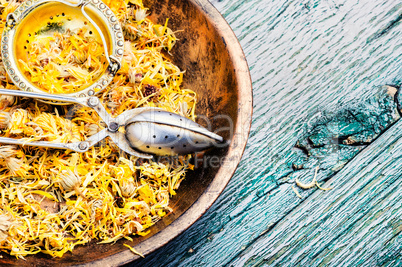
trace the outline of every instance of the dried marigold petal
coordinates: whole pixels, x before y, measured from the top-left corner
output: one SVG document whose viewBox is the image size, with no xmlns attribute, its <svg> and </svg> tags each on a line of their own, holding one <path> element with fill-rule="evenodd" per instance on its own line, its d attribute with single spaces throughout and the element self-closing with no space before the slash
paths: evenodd
<svg viewBox="0 0 402 267">
<path fill-rule="evenodd" d="M 1 112 L 0 113 L 0 129 L 4 129 L 2 130 L 9 128 L 11 124 L 10 125 L 11 120 L 11 116 L 10 116 L 9 112 L 5 112 L 3 111 Z"/>
</svg>

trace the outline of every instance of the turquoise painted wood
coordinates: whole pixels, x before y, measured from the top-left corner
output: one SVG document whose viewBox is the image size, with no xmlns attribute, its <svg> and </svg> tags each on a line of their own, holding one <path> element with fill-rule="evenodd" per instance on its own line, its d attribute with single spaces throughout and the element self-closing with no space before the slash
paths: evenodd
<svg viewBox="0 0 402 267">
<path fill-rule="evenodd" d="M 254 118 L 248 146 L 237 172 L 219 199 L 205 215 L 184 233 L 166 246 L 134 264 L 140 266 L 356 266 L 397 266 L 402 264 L 402 195 L 400 184 L 402 180 L 402 122 L 399 118 L 395 100 L 400 98 L 379 89 L 386 84 L 399 88 L 402 82 L 402 2 L 393 0 L 307 0 L 303 1 L 249 0 L 213 0 L 212 4 L 222 13 L 240 40 L 250 66 L 254 90 Z M 311 181 L 316 166 L 320 168 L 317 179 L 335 188 L 326 192 L 315 189 L 299 189 L 302 199 L 292 191 L 296 177 L 305 182 Z M 333 131 L 322 130 L 320 123 Z M 344 120 L 335 120 L 344 115 Z"/>
<path fill-rule="evenodd" d="M 401 153 L 402 145 L 402 121 L 400 120 L 355 158 L 342 170 L 327 183 L 335 188 L 329 193 L 320 191 L 315 192 L 276 225 L 268 233 L 261 237 L 231 262 L 235 266 L 249 266 L 272 265 L 290 266 L 294 265 L 309 266 L 348 266 L 378 266 L 389 265 L 394 266 L 401 259 L 402 239 L 402 188 L 399 183 L 402 176 L 402 157 Z"/>
</svg>

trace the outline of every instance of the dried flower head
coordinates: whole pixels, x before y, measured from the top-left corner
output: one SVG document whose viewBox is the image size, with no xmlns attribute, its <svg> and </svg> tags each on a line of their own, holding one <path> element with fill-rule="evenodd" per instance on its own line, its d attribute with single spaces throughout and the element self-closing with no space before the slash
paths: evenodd
<svg viewBox="0 0 402 267">
<path fill-rule="evenodd" d="M 11 105 L 15 102 L 15 98 L 16 97 L 12 96 L 1 95 L 0 98 L 0 104 L 3 108 L 6 107 L 10 106 Z"/>
<path fill-rule="evenodd" d="M 158 94 L 159 89 L 155 86 L 150 84 L 146 84 L 144 88 L 144 97 L 147 97 L 152 95 L 156 96 L 157 92 Z M 154 100 L 153 98 L 152 100 Z"/>
<path fill-rule="evenodd" d="M 61 183 L 62 187 L 66 190 L 69 191 L 73 190 L 77 185 L 79 186 L 81 182 L 79 178 L 70 170 L 63 170 L 61 174 L 60 173 Z"/>
<path fill-rule="evenodd" d="M 47 241 L 51 247 L 56 248 L 62 248 L 64 244 L 62 240 L 65 238 L 61 235 L 57 236 L 52 236 L 47 238 Z"/>
<path fill-rule="evenodd" d="M 127 224 L 125 231 L 129 234 L 138 233 L 136 232 L 140 232 L 145 229 L 144 228 L 138 221 L 133 220 L 128 223 Z"/>
<path fill-rule="evenodd" d="M 169 193 L 166 191 L 161 191 L 163 192 L 159 192 L 156 197 L 158 202 L 163 203 L 164 203 L 168 204 L 169 202 Z"/>
<path fill-rule="evenodd" d="M 16 148 L 15 146 L 7 145 L 3 145 L 1 146 L 0 147 L 0 158 L 6 159 L 11 157 L 17 153 Z"/>
<path fill-rule="evenodd" d="M 119 226 L 124 224 L 125 223 L 125 219 L 123 215 L 121 213 L 116 219 L 116 224 L 119 225 Z"/>
<path fill-rule="evenodd" d="M 134 23 L 130 23 L 132 24 L 127 24 L 123 26 L 123 31 L 125 38 L 131 41 L 135 41 L 137 38 L 142 36 L 142 32 L 138 25 Z"/>
<path fill-rule="evenodd" d="M 29 119 L 29 115 L 27 111 L 27 110 L 22 109 L 18 109 L 12 113 L 11 118 L 11 124 L 10 133 L 13 134 L 19 134 L 23 133 L 24 129 L 26 125 L 30 120 Z"/>
<path fill-rule="evenodd" d="M 1 111 L 0 114 L 0 129 L 4 130 L 5 129 L 9 128 L 10 126 L 11 118 L 10 113 L 3 111 Z"/>
<path fill-rule="evenodd" d="M 68 169 L 67 170 L 63 170 L 60 174 L 61 181 L 60 183 L 64 190 L 65 189 L 67 191 L 73 191 L 73 189 L 76 193 L 84 198 L 86 197 L 82 194 L 82 193 L 79 187 L 80 187 L 81 183 L 81 179 L 75 173 Z"/>
<path fill-rule="evenodd" d="M 24 161 L 25 160 L 12 157 L 10 157 L 5 160 L 7 168 L 9 169 L 11 175 L 19 175 L 24 176 L 28 168 L 28 167 L 24 165 Z"/>
<path fill-rule="evenodd" d="M 135 19 L 137 22 L 141 22 L 142 21 L 148 16 L 147 11 L 149 9 L 144 8 L 140 8 L 136 10 L 135 15 Z"/>
<path fill-rule="evenodd" d="M 88 127 L 88 135 L 90 136 L 94 135 L 100 131 L 100 127 L 96 124 L 90 124 Z"/>
<path fill-rule="evenodd" d="M 16 157 L 19 153 L 20 155 L 22 153 L 18 151 L 15 146 L 4 145 L 6 146 L 0 146 L 0 158 L 2 158 L 5 165 L 10 172 L 11 175 L 17 176 L 25 176 L 30 167 L 26 164 L 25 163 L 25 159 Z"/>
<path fill-rule="evenodd" d="M 42 136 L 44 133 L 43 129 L 36 123 L 34 122 L 29 122 L 27 123 L 26 124 L 26 125 L 32 127 L 32 128 L 37 136 Z"/>
<path fill-rule="evenodd" d="M 143 77 L 144 76 L 140 73 L 138 73 L 134 70 L 136 69 L 130 69 L 128 75 L 129 73 L 129 79 L 131 83 L 140 83 L 142 81 Z"/>
<path fill-rule="evenodd" d="M 125 180 L 120 182 L 120 186 L 121 192 L 123 197 L 129 198 L 133 196 L 136 190 L 136 187 L 133 181 L 129 180 Z"/>
<path fill-rule="evenodd" d="M 13 225 L 13 221 L 12 217 L 4 214 L 0 215 L 0 244 L 1 244 L 6 240 L 9 235 L 8 232 L 9 228 Z"/>
<path fill-rule="evenodd" d="M 102 217 L 102 213 L 103 205 L 104 205 L 102 200 L 98 199 L 92 203 L 91 210 L 91 218 L 93 221 L 97 221 L 101 219 Z"/>
</svg>

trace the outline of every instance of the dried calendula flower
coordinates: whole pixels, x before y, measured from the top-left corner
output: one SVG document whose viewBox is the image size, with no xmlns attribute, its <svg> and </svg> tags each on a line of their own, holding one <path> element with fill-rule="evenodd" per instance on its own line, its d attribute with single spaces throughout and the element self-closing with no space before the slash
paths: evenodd
<svg viewBox="0 0 402 267">
<path fill-rule="evenodd" d="M 18 158 L 20 153 L 22 153 L 17 151 L 15 146 L 1 146 L 0 149 L 0 156 L 3 160 L 2 162 L 9 171 L 9 174 L 13 175 L 17 175 L 22 177 L 26 174 L 29 169 L 28 165 L 24 163 L 24 159 L 22 158 Z"/>
<path fill-rule="evenodd" d="M 131 70 L 130 68 L 128 73 L 130 82 L 134 84 L 136 83 L 140 83 L 142 81 L 143 77 L 144 76 L 140 73 L 137 73 L 135 69 L 133 67 Z"/>
<path fill-rule="evenodd" d="M 34 122 L 30 122 L 26 123 L 26 126 L 30 126 L 35 132 L 36 135 L 38 136 L 42 136 L 44 133 L 43 129 L 36 123 Z"/>
<path fill-rule="evenodd" d="M 129 234 L 134 234 L 132 233 L 140 232 L 144 230 L 143 226 L 137 221 L 133 220 L 128 223 L 127 224 L 125 231 Z"/>
<path fill-rule="evenodd" d="M 15 102 L 15 97 L 13 96 L 0 95 L 0 104 L 3 108 L 7 107 L 11 105 Z"/>
<path fill-rule="evenodd" d="M 4 214 L 0 215 L 0 244 L 1 244 L 6 240 L 9 235 L 8 236 L 8 231 L 11 226 L 12 224 L 13 226 L 13 221 L 12 217 Z"/>
<path fill-rule="evenodd" d="M 85 197 L 80 190 L 81 180 L 75 173 L 68 169 L 67 170 L 63 170 L 60 175 L 61 181 L 60 183 L 64 190 L 65 189 L 66 191 L 70 191 L 74 190 L 76 193 L 84 198 L 86 198 Z"/>
<path fill-rule="evenodd" d="M 135 19 L 137 22 L 141 22 L 143 20 L 148 16 L 147 11 L 149 9 L 143 8 L 138 8 L 140 9 L 136 10 L 135 15 Z"/>
<path fill-rule="evenodd" d="M 145 97 L 147 97 L 151 95 L 155 94 L 160 90 L 155 86 L 150 84 L 146 84 L 144 87 L 144 93 L 143 93 Z"/>
<path fill-rule="evenodd" d="M 11 120 L 11 116 L 9 112 L 2 111 L 1 113 L 0 111 L 0 129 L 5 129 L 9 128 Z"/>
<path fill-rule="evenodd" d="M 16 154 L 16 148 L 15 146 L 7 145 L 2 145 L 4 146 L 0 146 L 0 158 L 1 158 L 5 159 L 10 157 Z"/>
<path fill-rule="evenodd" d="M 137 24 L 136 24 L 130 23 L 132 24 L 127 24 L 123 26 L 123 31 L 125 38 L 129 40 L 134 41 L 139 37 L 140 37 L 142 33 Z"/>
<path fill-rule="evenodd" d="M 95 221 L 97 221 L 102 218 L 102 215 L 103 201 L 99 199 L 97 199 L 92 203 L 91 210 L 91 219 Z"/>
<path fill-rule="evenodd" d="M 120 226 L 124 224 L 125 223 L 125 219 L 123 215 L 122 217 L 121 213 L 116 219 L 116 224 Z"/>
<path fill-rule="evenodd" d="M 91 136 L 99 132 L 100 131 L 100 127 L 96 124 L 90 124 L 88 127 L 88 135 Z"/>
<path fill-rule="evenodd" d="M 62 240 L 64 237 L 60 235 L 61 236 L 52 236 L 47 239 L 49 243 L 50 246 L 54 248 L 62 248 L 64 244 Z"/>
<path fill-rule="evenodd" d="M 14 157 L 10 157 L 5 159 L 6 165 L 9 170 L 11 175 L 25 176 L 29 168 L 29 166 L 25 164 L 23 159 L 19 159 Z"/>
<path fill-rule="evenodd" d="M 131 179 L 127 180 L 124 180 L 120 182 L 120 186 L 121 192 L 123 197 L 129 198 L 133 196 L 135 192 L 137 187 L 135 185 L 133 180 Z"/>
<path fill-rule="evenodd" d="M 11 124 L 10 133 L 13 134 L 19 134 L 23 133 L 24 129 L 26 125 L 29 121 L 29 117 L 30 117 L 27 111 L 27 110 L 22 109 L 18 109 L 12 113 L 11 118 Z"/>
<path fill-rule="evenodd" d="M 164 202 L 168 203 L 169 199 L 169 193 L 167 191 L 163 191 L 161 192 L 156 195 L 156 200 L 157 198 L 158 202 Z"/>
</svg>

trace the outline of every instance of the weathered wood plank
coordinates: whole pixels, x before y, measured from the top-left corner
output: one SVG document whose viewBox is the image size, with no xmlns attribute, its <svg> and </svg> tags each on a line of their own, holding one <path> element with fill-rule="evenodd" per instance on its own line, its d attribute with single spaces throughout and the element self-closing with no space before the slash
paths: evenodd
<svg viewBox="0 0 402 267">
<path fill-rule="evenodd" d="M 302 201 L 291 192 L 291 184 L 277 180 L 281 177 L 282 166 L 290 160 L 287 154 L 305 131 L 308 120 L 324 109 L 338 110 L 341 103 L 371 95 L 373 86 L 388 84 L 400 84 L 402 72 L 402 45 L 398 41 L 402 33 L 401 24 L 397 22 L 402 10 L 401 4 L 394 1 L 348 1 L 344 0 L 310 1 L 260 1 L 256 0 L 236 1 L 212 1 L 224 15 L 239 38 L 247 57 L 253 78 L 255 111 L 249 145 L 241 165 L 225 191 L 214 205 L 204 216 L 179 238 L 136 264 L 146 266 L 222 266 L 232 262 L 246 249 L 264 238 L 277 223 L 294 209 Z M 301 175 L 307 179 L 313 176 L 313 170 L 307 170 Z M 307 190 L 300 193 L 306 198 L 315 190 Z"/>
<path fill-rule="evenodd" d="M 381 265 L 394 260 L 402 251 L 402 188 L 399 181 L 402 176 L 402 121 L 399 122 L 355 158 L 342 170 L 327 183 L 335 188 L 329 193 L 318 191 L 314 192 L 311 196 L 250 247 L 230 264 L 234 266 L 259 266 L 263 264 L 275 266 L 292 266 L 296 265 L 309 266 L 329 266 L 350 265 L 357 266 L 363 264 L 367 266 Z"/>
<path fill-rule="evenodd" d="M 396 88 L 388 86 L 372 88 L 372 96 L 358 99 L 358 102 L 351 102 L 335 111 L 330 110 L 321 112 L 314 120 L 310 120 L 308 124 L 308 129 L 306 133 L 300 137 L 296 144 L 295 149 L 289 152 L 288 159 L 286 163 L 276 169 L 275 178 L 279 183 L 293 181 L 297 178 L 304 175 L 306 169 L 312 169 L 319 168 L 321 173 L 325 171 L 325 174 L 320 176 L 318 180 L 320 182 L 327 179 L 343 168 L 348 161 L 355 156 L 396 121 L 400 119 L 395 100 Z M 306 183 L 311 181 L 311 177 L 307 177 Z"/>
</svg>

